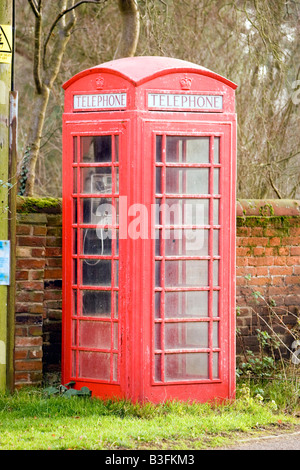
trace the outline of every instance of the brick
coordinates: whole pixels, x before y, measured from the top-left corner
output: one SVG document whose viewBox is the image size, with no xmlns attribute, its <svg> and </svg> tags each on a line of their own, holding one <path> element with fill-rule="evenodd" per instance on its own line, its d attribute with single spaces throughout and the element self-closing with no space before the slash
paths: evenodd
<svg viewBox="0 0 300 470">
<path fill-rule="evenodd" d="M 36 290 L 40 291 L 43 290 L 44 284 L 42 280 L 34 280 L 36 281 L 30 280 L 26 280 L 28 281 L 20 281 L 16 282 L 16 287 L 17 291 L 24 290 Z"/>
<path fill-rule="evenodd" d="M 288 256 L 286 260 L 286 264 L 289 265 L 295 266 L 296 265 L 300 265 L 300 257 L 296 256 Z"/>
<path fill-rule="evenodd" d="M 253 256 L 264 256 L 265 254 L 265 248 L 263 247 L 254 247 L 253 252 Z"/>
<path fill-rule="evenodd" d="M 236 255 L 237 257 L 242 256 L 242 257 L 246 256 L 249 256 L 251 252 L 249 248 L 245 247 L 237 247 L 236 251 Z"/>
<path fill-rule="evenodd" d="M 42 361 L 40 360 L 30 360 L 25 361 L 15 361 L 15 370 L 18 371 L 33 371 L 42 370 Z"/>
<path fill-rule="evenodd" d="M 248 261 L 249 266 L 272 266 L 274 262 L 274 257 L 266 256 L 264 257 L 255 258 L 253 257 L 249 258 Z"/>
<path fill-rule="evenodd" d="M 300 256 L 300 246 L 291 246 L 290 248 L 290 252 L 291 256 Z"/>
<path fill-rule="evenodd" d="M 53 268 L 55 269 L 45 269 L 44 279 L 61 279 L 62 277 L 62 269 L 60 268 L 57 269 Z"/>
<path fill-rule="evenodd" d="M 23 225 L 17 224 L 16 227 L 16 234 L 19 235 L 29 235 L 31 232 L 31 226 L 29 225 Z"/>
<path fill-rule="evenodd" d="M 44 236 L 47 234 L 47 227 L 45 226 L 34 226 L 33 229 L 33 235 Z"/>
<path fill-rule="evenodd" d="M 22 350 L 24 349 L 16 349 L 14 354 L 15 360 L 23 360 L 27 358 L 28 354 L 28 350 L 26 349 Z"/>
<path fill-rule="evenodd" d="M 28 271 L 24 271 L 26 270 L 22 271 L 17 271 L 16 274 L 15 279 L 18 280 L 27 280 L 28 278 Z"/>
<path fill-rule="evenodd" d="M 17 337 L 15 343 L 16 348 L 21 348 L 28 347 L 26 348 L 33 347 L 42 346 L 42 338 L 40 337 Z"/>
<path fill-rule="evenodd" d="M 298 284 L 300 287 L 300 277 L 298 276 L 287 276 L 285 279 L 286 285 L 294 284 Z"/>
<path fill-rule="evenodd" d="M 24 291 L 20 292 L 17 292 L 16 297 L 16 302 L 36 302 L 38 303 L 43 302 L 44 295 L 43 292 L 29 291 Z"/>
<path fill-rule="evenodd" d="M 23 247 L 17 246 L 16 249 L 16 256 L 18 257 L 27 258 L 31 258 L 32 254 L 32 250 L 31 247 Z"/>
<path fill-rule="evenodd" d="M 44 258 L 45 256 L 45 248 L 32 248 L 32 257 L 37 258 Z"/>
<path fill-rule="evenodd" d="M 17 220 L 19 224 L 25 224 L 30 226 L 33 224 L 39 224 L 37 225 L 47 224 L 47 218 L 46 214 L 40 213 L 23 213 L 21 214 L 17 214 Z"/>
<path fill-rule="evenodd" d="M 28 246 L 32 247 L 41 246 L 45 246 L 46 242 L 46 241 L 45 237 L 33 236 L 19 236 L 18 239 L 18 245 L 21 246 Z"/>
<path fill-rule="evenodd" d="M 40 280 L 44 278 L 44 270 L 42 269 L 40 270 L 30 270 L 30 272 L 28 274 L 28 279 L 33 280 Z"/>
<path fill-rule="evenodd" d="M 283 276 L 290 275 L 293 273 L 293 269 L 292 267 L 284 266 L 270 266 L 269 270 L 270 274 L 270 275 L 274 275 L 279 276 L 279 275 Z"/>
<path fill-rule="evenodd" d="M 45 264 L 45 261 L 42 259 L 17 259 L 16 264 L 17 269 L 34 269 L 43 268 Z"/>
<path fill-rule="evenodd" d="M 45 255 L 47 258 L 60 257 L 62 256 L 62 251 L 61 247 L 51 247 L 47 246 L 46 248 Z"/>
</svg>

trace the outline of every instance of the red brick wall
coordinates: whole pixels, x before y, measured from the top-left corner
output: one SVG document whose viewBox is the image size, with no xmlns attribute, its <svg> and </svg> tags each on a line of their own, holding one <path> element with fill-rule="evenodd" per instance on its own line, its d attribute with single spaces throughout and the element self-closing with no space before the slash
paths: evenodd
<svg viewBox="0 0 300 470">
<path fill-rule="evenodd" d="M 284 326 L 295 328 L 299 317 L 300 293 L 300 201 L 237 201 L 237 305 L 238 309 L 237 322 L 237 354 L 241 356 L 246 349 L 258 350 L 256 328 L 268 330 L 267 321 L 289 347 L 293 339 Z M 61 261 L 61 201 L 19 199 L 18 204 L 17 235 L 16 314 L 15 349 L 15 387 L 41 383 L 45 373 L 59 372 L 61 355 L 61 288 L 62 284 Z M 253 292 L 260 292 L 263 298 L 254 298 Z"/>
<path fill-rule="evenodd" d="M 258 353 L 257 329 L 268 332 L 272 336 L 277 339 L 276 334 L 280 337 L 284 344 L 290 348 L 293 338 L 289 331 L 299 333 L 296 321 L 299 317 L 300 297 L 300 202 L 287 200 L 273 201 L 237 201 L 237 248 L 236 253 L 237 279 L 236 301 L 237 307 L 237 354 L 242 355 L 248 349 Z M 288 350 L 282 345 L 280 349 L 283 355 L 288 354 Z"/>
<path fill-rule="evenodd" d="M 61 294 L 62 278 L 61 265 L 62 259 L 61 242 L 62 222 L 60 201 L 52 201 L 46 205 L 44 200 L 39 203 L 31 200 L 30 204 L 24 199 L 18 200 L 16 263 L 15 348 L 15 387 L 31 384 L 40 384 L 44 373 L 59 370 L 61 347 Z"/>
</svg>

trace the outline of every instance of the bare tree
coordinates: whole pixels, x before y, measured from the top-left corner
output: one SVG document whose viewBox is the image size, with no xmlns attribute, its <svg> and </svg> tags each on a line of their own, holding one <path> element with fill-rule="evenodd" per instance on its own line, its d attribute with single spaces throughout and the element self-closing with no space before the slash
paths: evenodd
<svg viewBox="0 0 300 470">
<path fill-rule="evenodd" d="M 22 161 L 19 182 L 19 195 L 33 196 L 35 180 L 35 170 L 38 159 L 49 96 L 62 64 L 64 54 L 71 34 L 74 30 L 77 18 L 76 11 L 82 4 L 103 4 L 107 0 L 59 0 L 55 6 L 43 0 L 27 0 L 35 17 L 34 34 L 34 48 L 33 71 L 35 90 L 31 110 L 31 119 L 25 152 Z M 136 49 L 139 33 L 139 14 L 136 0 L 117 0 L 123 21 L 122 34 L 117 51 L 117 57 L 134 55 Z"/>
<path fill-rule="evenodd" d="M 45 5 L 43 0 L 27 0 L 35 17 L 34 36 L 34 50 L 33 71 L 35 90 L 31 111 L 31 121 L 26 148 L 22 163 L 19 186 L 19 194 L 24 195 L 32 195 L 34 190 L 35 174 L 35 169 L 38 157 L 45 116 L 51 90 L 59 72 L 65 50 L 71 34 L 76 22 L 76 8 L 83 3 L 99 3 L 100 0 L 87 0 L 75 2 L 75 0 L 59 0 L 54 9 L 52 4 Z M 49 18 L 50 11 L 57 13 L 46 35 L 44 30 L 45 20 Z"/>
</svg>

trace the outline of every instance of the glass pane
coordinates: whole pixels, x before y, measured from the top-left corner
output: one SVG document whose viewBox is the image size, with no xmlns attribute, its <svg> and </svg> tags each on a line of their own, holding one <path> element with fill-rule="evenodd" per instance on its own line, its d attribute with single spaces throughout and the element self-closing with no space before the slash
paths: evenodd
<svg viewBox="0 0 300 470">
<path fill-rule="evenodd" d="M 77 198 L 76 198 L 74 199 L 73 200 L 73 224 L 77 224 Z"/>
<path fill-rule="evenodd" d="M 219 354 L 218 352 L 214 352 L 213 355 L 213 378 L 215 379 L 219 378 Z"/>
<path fill-rule="evenodd" d="M 155 264 L 155 285 L 156 287 L 160 287 L 161 285 L 161 263 L 160 261 L 156 261 Z"/>
<path fill-rule="evenodd" d="M 213 233 L 213 255 L 218 256 L 219 254 L 219 230 L 214 230 Z"/>
<path fill-rule="evenodd" d="M 118 356 L 117 354 L 113 354 L 113 380 L 116 381 L 118 380 Z"/>
<path fill-rule="evenodd" d="M 90 291 L 86 290 L 82 292 L 82 316 L 87 316 L 110 317 L 111 313 L 111 295 L 110 291 Z"/>
<path fill-rule="evenodd" d="M 112 231 L 102 228 L 96 229 L 81 229 L 81 248 L 82 254 L 89 255 L 111 255 L 112 251 Z M 95 264 L 95 261 L 90 261 L 94 264 Z"/>
<path fill-rule="evenodd" d="M 156 162 L 162 162 L 162 137 L 161 135 L 157 135 L 156 138 Z"/>
<path fill-rule="evenodd" d="M 77 136 L 74 136 L 73 139 L 73 162 L 76 163 L 77 163 Z"/>
<path fill-rule="evenodd" d="M 118 318 L 118 291 L 115 291 L 114 294 L 114 318 Z"/>
<path fill-rule="evenodd" d="M 173 229 L 171 230 L 165 230 L 164 236 L 168 239 L 165 240 L 165 256 L 208 256 L 208 249 L 209 231 L 204 229 Z"/>
<path fill-rule="evenodd" d="M 161 381 L 161 355 L 155 355 L 155 381 Z"/>
<path fill-rule="evenodd" d="M 86 224 L 90 224 L 95 225 L 99 224 L 104 225 L 111 225 L 112 223 L 113 213 L 115 209 L 112 205 L 112 198 L 83 198 L 81 201 L 82 223 Z"/>
<path fill-rule="evenodd" d="M 213 224 L 215 225 L 219 225 L 219 199 L 214 199 L 213 202 Z"/>
<path fill-rule="evenodd" d="M 220 164 L 220 137 L 215 137 L 214 140 L 214 163 Z"/>
<path fill-rule="evenodd" d="M 119 270 L 118 265 L 119 267 L 119 263 L 120 262 L 116 261 L 114 263 L 114 287 L 118 287 L 119 283 Z"/>
<path fill-rule="evenodd" d="M 90 259 L 81 261 L 82 273 L 82 284 L 92 286 L 111 286 L 111 260 L 94 260 Z"/>
<path fill-rule="evenodd" d="M 175 193 L 182 194 L 209 194 L 209 169 L 203 168 L 192 168 L 187 169 L 179 168 L 166 168 L 166 194 L 171 194 Z"/>
<path fill-rule="evenodd" d="M 170 287 L 175 286 L 208 286 L 208 261 L 204 260 L 188 260 L 186 261 L 180 260 L 176 261 L 165 261 L 165 285 Z"/>
<path fill-rule="evenodd" d="M 191 318 L 208 317 L 208 291 L 188 291 L 186 292 L 165 292 L 165 318 Z"/>
<path fill-rule="evenodd" d="M 77 340 L 77 321 L 72 321 L 72 346 L 76 346 Z"/>
<path fill-rule="evenodd" d="M 111 167 L 103 167 L 99 168 L 81 168 L 81 192 L 85 194 L 107 194 L 112 193 L 112 171 Z"/>
<path fill-rule="evenodd" d="M 77 193 L 77 168 L 73 168 L 73 193 Z"/>
<path fill-rule="evenodd" d="M 209 163 L 209 137 L 189 137 L 167 136 L 166 141 L 166 162 L 192 163 Z"/>
<path fill-rule="evenodd" d="M 72 376 L 75 377 L 76 377 L 76 363 L 77 365 L 76 356 L 76 351 L 72 351 Z"/>
<path fill-rule="evenodd" d="M 111 343 L 111 326 L 110 322 L 86 321 L 81 321 L 79 329 L 79 346 L 82 347 L 93 348 L 106 349 L 110 349 Z"/>
<path fill-rule="evenodd" d="M 160 307 L 161 298 L 161 294 L 160 292 L 156 292 L 155 295 L 155 318 L 161 318 Z"/>
<path fill-rule="evenodd" d="M 220 172 L 219 168 L 215 168 L 214 171 L 214 177 L 213 186 L 214 186 L 213 190 L 213 194 L 218 194 L 220 193 L 219 184 L 219 176 Z"/>
<path fill-rule="evenodd" d="M 181 199 L 167 198 L 163 205 L 160 199 L 156 199 L 156 224 L 163 224 L 162 216 L 164 211 L 164 226 L 173 225 L 194 225 L 201 226 L 209 224 L 209 199 Z"/>
<path fill-rule="evenodd" d="M 219 284 L 219 262 L 218 260 L 214 260 L 213 263 L 213 284 L 214 286 L 218 286 Z"/>
<path fill-rule="evenodd" d="M 208 322 L 192 322 L 190 323 L 165 323 L 165 349 L 184 349 L 207 348 L 208 346 Z"/>
<path fill-rule="evenodd" d="M 78 268 L 77 259 L 73 259 L 73 284 L 77 284 L 77 270 Z"/>
<path fill-rule="evenodd" d="M 156 193 L 161 194 L 162 192 L 162 179 L 161 174 L 162 176 L 162 167 L 156 167 Z"/>
<path fill-rule="evenodd" d="M 73 315 L 75 315 L 76 317 L 77 313 L 77 290 L 73 290 Z"/>
<path fill-rule="evenodd" d="M 161 338 L 161 324 L 155 324 L 155 349 L 158 350 L 162 349 Z"/>
<path fill-rule="evenodd" d="M 113 326 L 113 334 L 114 332 L 113 341 L 113 347 L 114 349 L 118 349 L 118 323 L 114 323 Z"/>
<path fill-rule="evenodd" d="M 208 378 L 208 353 L 185 353 L 181 354 L 165 354 L 165 380 L 170 381 L 191 380 L 204 379 Z"/>
<path fill-rule="evenodd" d="M 81 161 L 88 163 L 103 163 L 112 161 L 112 153 L 111 136 L 85 136 L 81 138 Z"/>
<path fill-rule="evenodd" d="M 114 180 L 115 178 L 114 185 L 114 189 L 115 193 L 118 193 L 119 191 L 119 168 L 117 167 L 116 166 L 114 170 L 115 174 Z"/>
<path fill-rule="evenodd" d="M 88 378 L 102 380 L 110 380 L 110 353 L 97 352 L 79 351 L 79 377 L 84 378 Z"/>
<path fill-rule="evenodd" d="M 219 323 L 217 322 L 213 322 L 213 348 L 218 348 L 219 346 Z"/>
<path fill-rule="evenodd" d="M 77 254 L 77 229 L 73 229 L 73 254 Z"/>
<path fill-rule="evenodd" d="M 213 291 L 213 316 L 219 316 L 219 292 L 217 291 Z"/>
<path fill-rule="evenodd" d="M 115 135 L 115 162 L 118 162 L 119 160 L 119 135 Z"/>
</svg>

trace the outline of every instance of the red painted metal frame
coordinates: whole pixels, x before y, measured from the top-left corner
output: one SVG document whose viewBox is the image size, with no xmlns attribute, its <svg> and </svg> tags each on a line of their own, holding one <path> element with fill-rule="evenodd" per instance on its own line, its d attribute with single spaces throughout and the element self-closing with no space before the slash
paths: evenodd
<svg viewBox="0 0 300 470">
<path fill-rule="evenodd" d="M 131 58 L 116 61 L 82 72 L 66 83 L 65 112 L 63 118 L 63 320 L 62 373 L 64 383 L 75 379 L 77 389 L 87 385 L 95 395 L 102 397 L 124 397 L 134 400 L 159 402 L 168 399 L 195 400 L 204 401 L 216 399 L 233 398 L 235 393 L 235 177 L 236 119 L 234 111 L 234 84 L 212 72 L 182 61 L 167 58 L 164 63 L 158 58 Z M 74 314 L 72 293 L 76 288 L 79 292 L 83 286 L 73 283 L 73 259 L 99 259 L 94 256 L 80 256 L 80 237 L 77 238 L 77 253 L 72 252 L 74 231 L 93 227 L 78 221 L 75 225 L 73 218 L 73 199 L 80 200 L 80 194 L 73 192 L 73 168 L 111 166 L 113 172 L 119 167 L 119 192 L 105 195 L 119 198 L 119 225 L 113 223 L 113 228 L 119 229 L 119 254 L 105 257 L 119 261 L 119 287 L 112 285 L 101 289 L 119 293 L 119 316 L 96 320 L 109 322 L 111 326 L 111 346 L 107 352 L 111 355 L 111 367 L 114 355 L 118 352 L 118 381 L 111 375 L 109 380 L 82 378 L 72 372 L 72 350 L 77 354 L 80 349 L 78 339 L 76 345 L 72 344 L 72 321 L 78 322 L 82 318 L 81 303 L 77 302 L 77 315 Z M 207 287 L 188 287 L 187 291 L 200 290 L 208 292 L 209 306 L 209 317 L 190 319 L 164 319 L 164 296 L 167 291 L 182 291 L 182 287 L 165 288 L 155 286 L 155 223 L 151 215 L 151 207 L 155 202 L 155 172 L 157 167 L 161 168 L 163 182 L 166 168 L 207 168 L 209 172 L 209 188 L 213 187 L 213 168 L 220 168 L 219 193 L 185 195 L 160 193 L 161 200 L 175 196 L 182 198 L 200 198 L 209 200 L 209 222 L 201 228 L 209 231 L 209 256 L 189 257 L 176 255 L 176 259 L 206 259 L 209 265 L 209 282 Z M 155 349 L 154 336 L 155 325 L 182 322 L 188 323 L 192 321 L 208 323 L 208 347 L 183 350 L 189 353 L 202 352 L 209 355 L 208 377 L 204 379 L 160 381 L 155 377 L 154 364 L 155 355 L 162 357 L 175 351 L 164 351 L 164 328 L 162 327 L 162 349 Z M 207 94 L 223 94 L 223 112 L 195 112 L 147 110 L 147 93 L 183 93 L 179 86 L 180 78 L 188 73 L 191 78 L 193 92 Z M 94 136 L 99 135 L 119 136 L 119 161 L 105 164 L 73 163 L 73 146 L 76 139 L 78 159 L 80 154 L 79 136 Z M 168 136 L 208 137 L 210 161 L 206 164 L 166 163 L 166 140 Z M 100 73 L 104 86 L 100 93 L 127 92 L 127 109 L 84 112 L 79 111 L 73 112 L 73 95 L 97 93 L 94 83 Z M 147 235 L 136 239 L 125 236 L 137 217 L 138 206 L 147 209 Z M 214 136 L 220 137 L 220 163 L 212 162 Z M 154 292 L 161 292 L 161 319 L 156 319 L 154 313 Z M 213 228 L 220 233 L 218 255 L 212 254 Z M 162 162 L 156 162 L 156 135 L 162 136 Z M 218 260 L 220 281 L 218 286 L 213 286 L 213 259 Z M 213 200 L 220 200 L 219 224 L 213 224 Z M 219 358 L 219 377 L 213 377 L 212 353 L 217 353 Z M 219 291 L 219 316 L 213 316 L 213 291 Z M 219 324 L 219 347 L 212 347 L 213 324 Z M 161 279 L 164 280 L 165 242 L 162 237 L 161 245 L 162 255 L 156 258 L 162 263 Z M 113 324 L 118 324 L 118 348 L 114 348 L 113 337 Z M 104 197 L 96 194 L 81 194 L 83 198 Z M 80 191 L 80 175 L 77 169 L 77 186 Z M 94 317 L 84 317 L 83 321 L 96 321 Z M 156 226 L 158 230 L 165 231 L 165 226 Z M 164 364 L 162 360 L 162 379 L 164 372 Z M 80 268 L 76 280 L 80 281 Z M 179 348 L 175 352 L 184 352 Z"/>
</svg>

